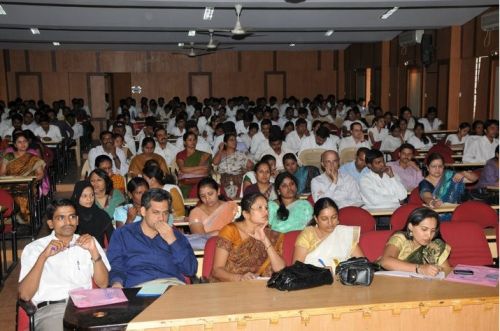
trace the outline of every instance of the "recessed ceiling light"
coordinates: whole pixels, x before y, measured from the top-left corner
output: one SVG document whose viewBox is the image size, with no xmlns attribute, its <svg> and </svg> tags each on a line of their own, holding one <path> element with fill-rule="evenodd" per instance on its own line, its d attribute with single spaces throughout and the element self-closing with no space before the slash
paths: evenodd
<svg viewBox="0 0 500 331">
<path fill-rule="evenodd" d="M 178 47 L 183 47 L 184 45 L 184 43 L 183 42 L 179 42 L 178 45 Z"/>
<path fill-rule="evenodd" d="M 384 20 L 387 19 L 396 12 L 399 8 L 400 7 L 393 7 L 393 8 L 385 12 L 385 13 L 379 18 Z"/>
<path fill-rule="evenodd" d="M 194 37 L 196 34 L 196 30 L 189 30 L 188 32 L 188 36 L 190 37 Z"/>
<path fill-rule="evenodd" d="M 53 42 L 52 44 L 55 46 L 60 46 L 60 42 Z"/>
<path fill-rule="evenodd" d="M 38 28 L 31 28 L 30 30 L 33 35 L 37 35 L 41 33 L 40 32 Z"/>
<path fill-rule="evenodd" d="M 214 7 L 206 7 L 204 12 L 203 19 L 204 20 L 211 20 L 213 16 L 214 12 Z"/>
<path fill-rule="evenodd" d="M 331 36 L 334 32 L 334 30 L 333 29 L 329 29 L 331 30 L 327 30 L 325 33 L 325 36 Z"/>
<path fill-rule="evenodd" d="M 290 43 L 289 45 L 290 47 L 294 47 L 295 45 L 295 43 Z"/>
<path fill-rule="evenodd" d="M 6 15 L 7 14 L 3 7 L 2 6 L 1 4 L 0 7 L 0 15 Z"/>
</svg>

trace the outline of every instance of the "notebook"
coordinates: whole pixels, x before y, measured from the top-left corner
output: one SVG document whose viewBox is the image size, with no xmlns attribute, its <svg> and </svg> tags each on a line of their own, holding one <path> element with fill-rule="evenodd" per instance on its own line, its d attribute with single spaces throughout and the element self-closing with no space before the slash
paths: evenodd
<svg viewBox="0 0 500 331">
<path fill-rule="evenodd" d="M 499 269 L 489 267 L 481 266 L 477 266 L 457 264 L 454 269 L 461 270 L 469 270 L 474 273 L 471 275 L 466 275 L 454 274 L 453 271 L 449 273 L 445 280 L 456 282 L 495 287 L 498 285 L 499 275 Z"/>
<path fill-rule="evenodd" d="M 84 308 L 100 306 L 124 302 L 128 302 L 128 300 L 121 288 L 105 288 L 101 289 L 76 289 L 69 292 L 69 294 L 75 306 L 79 308 Z"/>
</svg>

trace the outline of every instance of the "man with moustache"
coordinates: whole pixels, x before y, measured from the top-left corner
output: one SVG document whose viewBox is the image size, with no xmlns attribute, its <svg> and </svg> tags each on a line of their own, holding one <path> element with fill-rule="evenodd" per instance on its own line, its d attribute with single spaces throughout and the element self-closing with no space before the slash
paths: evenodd
<svg viewBox="0 0 500 331">
<path fill-rule="evenodd" d="M 47 223 L 52 233 L 27 245 L 23 251 L 21 259 L 21 268 L 19 282 L 19 296 L 22 300 L 30 301 L 38 307 L 34 316 L 36 330 L 51 331 L 63 330 L 63 319 L 68 297 L 71 290 L 79 288 L 92 289 L 92 280 L 98 287 L 105 288 L 108 284 L 108 273 L 110 266 L 103 250 L 95 238 L 88 234 L 80 235 L 74 234 L 78 224 L 78 217 L 74 203 L 67 199 L 59 199 L 52 202 L 47 208 Z"/>
<path fill-rule="evenodd" d="M 415 150 L 414 146 L 408 143 L 403 143 L 399 148 L 399 160 L 386 163 L 399 178 L 400 178 L 401 182 L 405 187 L 408 192 L 416 188 L 423 179 L 422 172 L 416 163 L 412 160 L 414 156 Z"/>
<path fill-rule="evenodd" d="M 88 161 L 92 171 L 95 167 L 95 159 L 100 155 L 107 155 L 112 159 L 113 163 L 113 172 L 118 173 L 124 176 L 128 173 L 128 167 L 129 167 L 125 153 L 122 150 L 115 147 L 113 137 L 113 133 L 109 131 L 102 131 L 100 137 L 101 145 L 95 147 L 90 150 L 88 156 Z"/>
</svg>

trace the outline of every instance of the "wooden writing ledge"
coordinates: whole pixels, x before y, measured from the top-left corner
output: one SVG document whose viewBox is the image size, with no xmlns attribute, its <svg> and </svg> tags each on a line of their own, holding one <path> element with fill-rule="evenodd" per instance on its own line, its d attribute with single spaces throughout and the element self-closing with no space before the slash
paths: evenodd
<svg viewBox="0 0 500 331">
<path fill-rule="evenodd" d="M 344 286 L 337 281 L 330 285 L 305 290 L 285 292 L 267 288 L 265 281 L 254 281 L 204 284 L 173 287 L 132 320 L 127 327 L 128 331 L 151 330 L 294 330 L 338 330 L 342 329 L 359 330 L 398 330 L 404 325 L 406 331 L 435 329 L 438 324 L 449 330 L 498 330 L 498 288 L 462 284 L 443 281 L 433 281 L 380 276 L 376 276 L 370 287 Z"/>
</svg>

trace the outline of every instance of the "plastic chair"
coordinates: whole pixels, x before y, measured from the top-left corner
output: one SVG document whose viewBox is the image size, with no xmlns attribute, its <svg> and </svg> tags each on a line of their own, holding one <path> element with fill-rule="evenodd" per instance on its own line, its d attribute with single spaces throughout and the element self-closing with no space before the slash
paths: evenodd
<svg viewBox="0 0 500 331">
<path fill-rule="evenodd" d="M 440 143 L 438 143 L 430 148 L 425 158 L 424 163 L 427 164 L 427 160 L 429 156 L 433 153 L 437 153 L 441 155 L 444 159 L 444 163 L 447 164 L 454 163 L 454 161 L 452 157 L 453 153 L 453 152 L 450 147 L 444 144 Z"/>
<path fill-rule="evenodd" d="M 202 269 L 202 277 L 207 280 L 210 276 L 213 268 L 213 264 L 216 247 L 216 243 L 218 238 L 218 236 L 213 236 L 207 240 L 204 250 L 203 262 Z"/>
<path fill-rule="evenodd" d="M 14 269 L 17 264 L 18 260 L 17 247 L 17 225 L 15 217 L 15 209 L 14 200 L 10 193 L 5 190 L 0 190 L 0 205 L 4 207 L 5 209 L 2 214 L 2 224 L 3 230 L 1 233 L 1 240 L 0 245 L 2 257 L 1 262 L 3 259 L 3 265 L 0 265 L 0 268 L 5 271 L 7 275 Z M 12 252 L 12 262 L 10 266 L 7 265 L 7 255 L 6 238 L 6 234 L 10 235 L 11 244 Z M 4 224 L 4 219 L 11 218 L 11 224 Z"/>
<path fill-rule="evenodd" d="M 349 206 L 340 209 L 338 215 L 340 224 L 344 225 L 353 226 L 359 226 L 361 229 L 361 234 L 369 231 L 375 230 L 376 222 L 374 218 L 369 212 L 359 207 Z"/>
<path fill-rule="evenodd" d="M 289 232 L 284 235 L 283 248 L 283 258 L 285 262 L 286 265 L 289 266 L 293 264 L 293 257 L 295 245 L 296 240 L 301 231 L 292 231 L 290 232 Z"/>
<path fill-rule="evenodd" d="M 453 222 L 441 224 L 441 233 L 443 238 L 451 248 L 449 259 L 450 266 L 454 266 L 458 264 L 477 265 L 491 265 L 493 262 L 491 253 L 483 229 L 479 224 L 470 222 Z"/>
<path fill-rule="evenodd" d="M 420 206 L 424 204 L 424 201 L 421 199 L 419 189 L 418 187 L 415 187 L 411 192 L 408 198 L 408 203 L 411 204 L 420 205 Z"/>
<path fill-rule="evenodd" d="M 18 298 L 16 305 L 16 331 L 35 331 L 34 316 L 38 308 L 30 301 L 25 301 Z"/>
<path fill-rule="evenodd" d="M 421 207 L 421 205 L 413 204 L 405 204 L 396 209 L 391 216 L 390 221 L 391 228 L 393 231 L 402 230 L 404 227 L 407 221 L 408 217 L 412 211 L 420 207 Z"/>
<path fill-rule="evenodd" d="M 343 149 L 340 153 L 340 164 L 342 165 L 349 162 L 353 161 L 356 157 L 356 153 L 357 149 L 353 147 L 351 148 L 347 148 Z"/>
<path fill-rule="evenodd" d="M 373 262 L 382 256 L 384 249 L 386 244 L 393 232 L 394 231 L 388 230 L 382 230 L 378 231 L 372 231 L 366 232 L 361 234 L 359 244 L 360 247 L 368 259 Z"/>
<path fill-rule="evenodd" d="M 324 148 L 316 148 L 312 149 L 306 149 L 300 152 L 298 156 L 299 159 L 302 164 L 303 165 L 307 165 L 314 166 L 318 168 L 321 168 L 321 154 L 326 151 L 325 150 Z"/>
<path fill-rule="evenodd" d="M 476 223 L 485 228 L 491 227 L 493 228 L 498 226 L 498 214 L 490 206 L 483 202 L 470 200 L 459 205 L 454 211 L 452 215 L 451 222 L 471 222 Z"/>
</svg>

